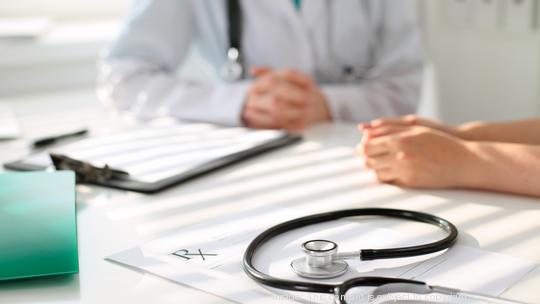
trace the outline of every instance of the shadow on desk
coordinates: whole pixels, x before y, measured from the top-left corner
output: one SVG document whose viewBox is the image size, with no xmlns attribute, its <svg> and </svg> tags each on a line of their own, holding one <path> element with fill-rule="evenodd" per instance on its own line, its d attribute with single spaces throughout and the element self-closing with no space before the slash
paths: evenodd
<svg viewBox="0 0 540 304">
<path fill-rule="evenodd" d="M 79 274 L 74 274 L 72 275 L 64 275 L 30 278 L 6 281 L 0 282 L 0 291 L 4 296 L 8 296 L 11 293 L 20 295 L 20 294 L 24 293 L 25 297 L 18 298 L 10 297 L 10 303 L 46 302 L 68 302 L 80 300 L 80 293 Z"/>
<path fill-rule="evenodd" d="M 283 208 L 291 208 L 305 215 L 344 208 L 379 207 L 407 209 L 435 214 L 447 219 L 457 225 L 461 233 L 459 243 L 531 259 L 531 252 L 528 245 L 540 235 L 540 224 L 532 211 L 539 209 L 540 200 L 531 198 L 478 191 L 446 190 L 411 190 L 377 183 L 372 173 L 364 169 L 351 146 L 329 145 L 308 141 L 301 144 L 266 155 L 212 175 L 153 196 L 129 194 L 127 198 L 116 192 L 104 191 L 108 195 L 112 195 L 114 203 L 107 206 L 106 216 L 113 221 L 136 221 L 136 233 L 149 239 L 164 237 L 179 230 L 192 228 L 196 225 L 204 225 L 208 228 L 222 229 L 214 226 L 212 219 L 220 217 L 219 224 L 231 227 L 245 224 L 246 220 L 256 221 L 270 216 Z M 386 221 L 379 219 L 384 228 L 407 231 L 408 224 L 397 221 Z M 411 233 L 411 244 L 415 241 L 414 237 L 438 238 L 434 231 L 427 230 L 421 234 Z M 84 200 L 91 204 L 95 197 L 90 192 Z M 106 195 L 101 190 L 99 195 Z"/>
</svg>

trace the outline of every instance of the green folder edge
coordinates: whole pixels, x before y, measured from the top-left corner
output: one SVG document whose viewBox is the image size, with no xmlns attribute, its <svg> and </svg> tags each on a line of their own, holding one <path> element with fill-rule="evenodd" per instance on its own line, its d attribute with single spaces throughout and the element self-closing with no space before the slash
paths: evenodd
<svg viewBox="0 0 540 304">
<path fill-rule="evenodd" d="M 58 275 L 75 274 L 79 272 L 76 206 L 75 173 L 70 171 L 0 173 L 0 281 L 14 280 L 18 279 Z M 8 218 L 22 220 L 16 223 Z M 59 191 L 58 188 L 65 188 L 67 191 Z M 30 231 L 20 231 L 27 228 Z"/>
</svg>

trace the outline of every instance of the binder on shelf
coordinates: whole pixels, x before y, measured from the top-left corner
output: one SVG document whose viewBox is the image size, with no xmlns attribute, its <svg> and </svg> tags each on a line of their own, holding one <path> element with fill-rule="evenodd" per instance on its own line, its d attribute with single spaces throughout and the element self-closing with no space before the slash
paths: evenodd
<svg viewBox="0 0 540 304">
<path fill-rule="evenodd" d="M 72 172 L 52 172 L 0 173 L 0 232 L 0 273 L 0 281 L 45 276 L 76 274 L 79 270 L 77 236 L 76 203 L 75 176 Z"/>
</svg>

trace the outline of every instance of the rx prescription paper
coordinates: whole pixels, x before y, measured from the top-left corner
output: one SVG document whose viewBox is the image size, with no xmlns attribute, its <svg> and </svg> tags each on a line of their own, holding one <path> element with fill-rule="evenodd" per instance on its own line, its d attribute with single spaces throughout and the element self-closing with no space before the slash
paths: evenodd
<svg viewBox="0 0 540 304">
<path fill-rule="evenodd" d="M 250 241 L 271 225 L 258 217 L 241 219 L 235 221 L 209 223 L 177 232 L 169 236 L 111 255 L 106 259 L 128 266 L 134 267 L 178 283 L 192 287 L 238 303 L 284 303 L 298 301 L 306 303 L 332 303 L 332 296 L 296 293 L 262 287 L 247 277 L 242 268 L 243 254 Z M 360 276 L 378 276 L 397 277 L 424 281 L 431 285 L 436 285 L 495 296 L 499 295 L 535 268 L 537 264 L 529 261 L 458 244 L 445 252 L 410 258 L 369 261 L 348 261 L 350 268 L 344 276 L 329 280 L 316 280 L 320 282 L 337 282 Z M 426 242 L 425 236 L 410 236 L 388 228 L 380 228 L 368 222 L 342 220 L 298 229 L 281 236 L 260 248 L 254 261 L 257 268 L 276 277 L 294 280 L 310 280 L 298 277 L 290 267 L 291 260 L 303 256 L 299 245 L 310 239 L 327 239 L 338 243 L 340 251 L 350 251 L 362 249 L 404 246 Z M 277 210 L 266 214 L 264 218 L 283 221 L 302 216 L 293 210 Z M 456 303 L 470 303 L 474 302 L 456 299 Z M 364 294 L 366 300 L 370 289 L 358 293 Z"/>
</svg>

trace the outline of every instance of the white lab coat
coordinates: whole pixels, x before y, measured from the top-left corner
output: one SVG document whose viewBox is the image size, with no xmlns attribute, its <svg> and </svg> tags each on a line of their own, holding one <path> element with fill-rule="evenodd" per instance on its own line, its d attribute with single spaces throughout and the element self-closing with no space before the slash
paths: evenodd
<svg viewBox="0 0 540 304">
<path fill-rule="evenodd" d="M 421 80 L 422 60 L 420 35 L 416 22 L 414 0 L 304 0 L 299 12 L 290 0 L 241 0 L 243 17 L 242 52 L 246 66 L 254 65 L 297 69 L 315 78 L 326 96 L 333 119 L 358 122 L 367 121 L 377 117 L 413 113 L 418 103 Z M 214 0 L 136 0 L 119 39 L 111 47 L 102 64 L 100 82 L 100 95 L 121 110 L 130 110 L 144 117 L 165 114 L 192 121 L 205 121 L 228 125 L 240 125 L 243 106 L 251 79 L 230 83 L 223 81 L 195 81 L 179 78 L 175 73 L 186 57 L 191 46 L 195 45 L 202 55 L 218 73 L 225 63 L 228 46 L 226 2 Z M 351 81 L 344 81 L 344 66 L 351 66 L 364 78 Z"/>
</svg>

